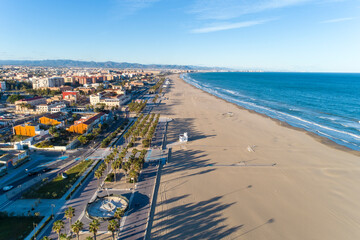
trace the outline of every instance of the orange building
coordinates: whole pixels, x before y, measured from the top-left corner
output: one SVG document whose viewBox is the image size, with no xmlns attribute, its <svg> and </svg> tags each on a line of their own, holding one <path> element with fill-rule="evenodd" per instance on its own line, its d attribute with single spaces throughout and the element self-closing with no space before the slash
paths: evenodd
<svg viewBox="0 0 360 240">
<path fill-rule="evenodd" d="M 101 123 L 106 120 L 107 115 L 104 113 L 100 112 L 86 119 L 83 119 L 76 121 L 74 125 L 70 126 L 67 130 L 67 131 L 76 133 L 81 134 L 83 134 L 87 132 L 87 131 L 91 131 L 94 126 L 98 123 Z"/>
<path fill-rule="evenodd" d="M 62 123 L 54 119 L 49 118 L 44 116 L 45 117 L 41 117 L 39 120 L 40 123 L 46 125 L 52 125 L 54 126 L 59 124 Z"/>
<path fill-rule="evenodd" d="M 19 135 L 32 137 L 36 135 L 36 131 L 39 131 L 39 127 L 40 126 L 29 123 L 24 123 L 26 124 L 14 126 L 13 130 L 15 135 Z"/>
<path fill-rule="evenodd" d="M 60 112 L 56 112 L 58 113 L 48 114 L 44 115 L 43 117 L 39 118 L 39 122 L 42 124 L 47 125 L 52 125 L 54 126 L 62 123 L 67 117 L 67 115 Z"/>
<path fill-rule="evenodd" d="M 81 134 L 85 133 L 87 131 L 88 127 L 88 125 L 83 123 L 79 123 L 81 124 L 75 124 L 71 126 L 67 129 L 67 131 L 76 133 Z"/>
</svg>

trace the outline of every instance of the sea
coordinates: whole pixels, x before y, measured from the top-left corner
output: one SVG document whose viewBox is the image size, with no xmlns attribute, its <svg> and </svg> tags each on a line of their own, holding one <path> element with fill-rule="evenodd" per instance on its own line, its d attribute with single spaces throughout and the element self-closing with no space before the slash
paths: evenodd
<svg viewBox="0 0 360 240">
<path fill-rule="evenodd" d="M 267 115 L 271 117 L 285 122 L 295 127 L 298 127 L 317 134 L 354 150 L 360 150 L 360 73 L 316 73 L 260 72 L 212 72 L 210 73 L 190 73 L 182 74 L 181 78 L 190 84 L 209 93 L 245 108 Z"/>
</svg>

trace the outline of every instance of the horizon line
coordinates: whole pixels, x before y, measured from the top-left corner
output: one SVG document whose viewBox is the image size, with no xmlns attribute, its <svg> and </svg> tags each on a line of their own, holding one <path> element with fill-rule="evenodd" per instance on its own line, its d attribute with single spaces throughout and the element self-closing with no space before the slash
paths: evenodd
<svg viewBox="0 0 360 240">
<path fill-rule="evenodd" d="M 290 72 L 299 73 L 351 73 L 356 74 L 360 73 L 360 70 L 359 72 L 349 71 L 334 71 L 328 70 L 330 71 L 314 70 L 315 71 L 310 70 L 306 71 L 302 70 L 303 71 L 283 70 L 266 70 L 259 68 L 249 68 L 243 69 L 231 67 L 210 66 L 206 65 L 183 64 L 173 64 L 153 63 L 147 64 L 143 63 L 133 62 L 125 62 L 127 61 L 120 62 L 112 60 L 101 61 L 91 60 L 78 60 L 62 58 L 63 59 L 22 59 L 24 60 L 16 59 L 0 59 L 0 61 L 62 61 L 88 62 L 101 63 L 111 62 L 116 63 L 121 63 L 136 64 L 148 66 L 151 65 L 159 65 L 168 66 L 173 65 L 178 66 L 189 67 L 210 68 L 208 69 L 214 68 L 214 70 L 218 69 L 223 70 L 229 72 L 242 72 L 246 71 L 277 72 L 287 72 L 292 73 Z M 22 66 L 23 65 L 10 64 L 0 64 L 0 66 L 4 66 L 8 65 L 15 66 Z M 209 71 L 207 70 L 200 70 L 203 71 Z M 106 68 L 104 67 L 99 67 L 102 68 Z M 42 65 L 37 65 L 40 66 Z M 173 68 L 176 69 L 178 68 Z"/>
</svg>

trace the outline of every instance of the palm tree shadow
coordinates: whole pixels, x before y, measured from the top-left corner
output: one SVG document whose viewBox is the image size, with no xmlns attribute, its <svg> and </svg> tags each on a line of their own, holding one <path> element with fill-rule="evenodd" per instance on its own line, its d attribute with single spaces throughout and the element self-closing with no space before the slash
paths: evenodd
<svg viewBox="0 0 360 240">
<path fill-rule="evenodd" d="M 222 211 L 236 203 L 225 204 L 220 202 L 222 197 L 218 196 L 208 200 L 192 203 L 188 203 L 180 205 L 177 205 L 168 209 L 158 212 L 155 216 L 153 228 L 152 227 L 151 239 L 223 239 L 237 231 L 244 226 L 242 225 L 231 227 L 228 226 L 224 223 L 226 219 L 222 215 Z M 178 200 L 185 198 L 189 195 L 180 196 L 180 199 L 175 198 L 169 200 L 165 200 L 164 204 L 169 203 L 173 203 Z"/>
</svg>

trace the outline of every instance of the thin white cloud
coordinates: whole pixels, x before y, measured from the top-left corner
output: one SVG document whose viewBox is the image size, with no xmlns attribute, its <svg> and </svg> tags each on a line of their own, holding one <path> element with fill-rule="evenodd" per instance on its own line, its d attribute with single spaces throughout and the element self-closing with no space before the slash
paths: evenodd
<svg viewBox="0 0 360 240">
<path fill-rule="evenodd" d="M 194 29 L 190 32 L 195 33 L 206 33 L 234 29 L 242 28 L 262 24 L 272 20 L 258 20 L 254 21 L 248 21 L 233 23 L 228 23 L 214 26 L 201 28 Z"/>
<path fill-rule="evenodd" d="M 289 7 L 302 4 L 310 2 L 318 2 L 323 0 L 211 0 L 213 1 L 205 0 L 196 0 L 194 4 L 189 11 L 190 14 L 195 14 L 199 19 L 203 19 L 223 20 L 236 18 L 243 15 L 252 13 L 256 13 L 268 10 Z"/>
<path fill-rule="evenodd" d="M 353 20 L 356 18 L 352 17 L 349 17 L 345 18 L 340 18 L 332 19 L 319 22 L 321 23 L 335 23 L 347 21 Z"/>
</svg>

